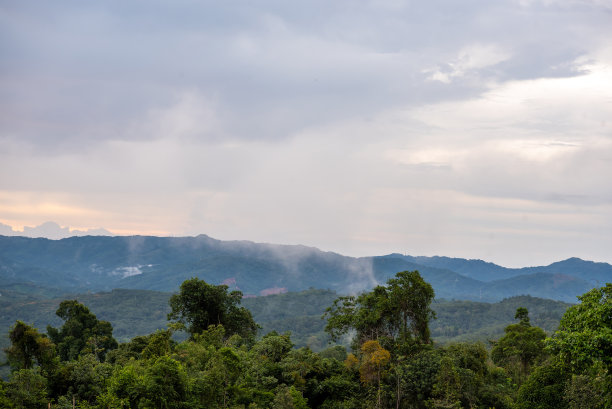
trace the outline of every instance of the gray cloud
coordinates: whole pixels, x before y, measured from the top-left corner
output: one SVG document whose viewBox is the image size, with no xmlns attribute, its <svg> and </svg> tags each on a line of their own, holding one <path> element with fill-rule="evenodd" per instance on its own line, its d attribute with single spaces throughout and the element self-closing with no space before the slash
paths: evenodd
<svg viewBox="0 0 612 409">
<path fill-rule="evenodd" d="M 54 219 L 63 225 L 104 226 L 117 233 L 186 234 L 206 233 L 214 237 L 312 245 L 354 255 L 394 251 L 496 258 L 511 263 L 508 247 L 524 253 L 522 260 L 549 259 L 556 253 L 602 259 L 609 256 L 602 246 L 611 244 L 612 194 L 607 177 L 612 171 L 611 88 L 612 43 L 611 10 L 607 1 L 403 1 L 399 0 L 229 3 L 185 1 L 120 2 L 34 1 L 4 2 L 0 11 L 0 222 L 20 228 Z M 535 253 L 528 237 L 550 240 L 550 247 Z M 571 254 L 571 243 L 581 242 Z"/>
<path fill-rule="evenodd" d="M 95 3 L 55 2 L 52 6 L 39 2 L 19 2 L 4 7 L 2 52 L 8 62 L 3 69 L 4 107 L 3 134 L 51 147 L 74 148 L 104 139 L 147 139 L 159 135 L 126 133 L 133 123 L 150 120 L 150 114 L 177 105 L 177 96 L 189 90 L 214 103 L 214 113 L 221 126 L 212 133 L 198 134 L 204 138 L 285 138 L 304 127 L 350 117 L 367 115 L 400 104 L 418 104 L 472 95 L 483 90 L 482 80 L 576 75 L 571 62 L 586 51 L 591 39 L 610 31 L 603 28 L 608 14 L 594 3 L 589 7 L 577 4 L 571 9 L 560 4 L 505 2 L 474 1 L 460 4 L 444 1 L 422 3 L 374 1 L 290 5 L 264 1 L 256 6 L 199 2 L 122 4 L 118 2 Z M 492 66 L 477 67 L 448 86 L 423 81 L 422 71 L 434 67 L 449 67 L 460 49 L 485 42 L 493 45 L 510 54 L 508 59 Z"/>
</svg>

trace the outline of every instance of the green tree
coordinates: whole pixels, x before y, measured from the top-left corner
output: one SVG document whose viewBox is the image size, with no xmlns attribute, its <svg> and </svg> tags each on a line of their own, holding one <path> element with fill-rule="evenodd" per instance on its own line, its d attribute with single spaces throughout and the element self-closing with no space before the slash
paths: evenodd
<svg viewBox="0 0 612 409">
<path fill-rule="evenodd" d="M 171 338 L 172 334 L 170 330 L 160 330 L 148 336 L 148 343 L 141 353 L 143 358 L 147 359 L 160 357 L 169 354 L 171 350 L 173 342 Z"/>
<path fill-rule="evenodd" d="M 605 402 L 606 386 L 603 378 L 599 376 L 579 375 L 574 375 L 570 381 L 566 384 L 564 398 L 568 403 L 569 409 L 603 409 L 607 407 Z"/>
<path fill-rule="evenodd" d="M 431 343 L 428 326 L 428 321 L 436 316 L 430 306 L 435 294 L 431 285 L 425 282 L 417 271 L 405 271 L 396 274 L 395 278 L 388 279 L 387 286 L 377 286 L 370 292 L 366 292 L 358 296 L 339 297 L 326 311 L 324 316 L 328 321 L 325 329 L 330 335 L 333 340 L 337 340 L 342 336 L 352 330 L 357 331 L 353 346 L 355 350 L 367 340 L 378 340 L 386 347 L 393 347 L 387 343 L 408 346 L 415 352 L 414 346 Z"/>
<path fill-rule="evenodd" d="M 7 397 L 7 395 L 6 388 L 7 388 L 6 384 L 3 379 L 0 378 L 0 408 L 9 409 L 10 409 L 14 408 L 13 401 Z"/>
<path fill-rule="evenodd" d="M 7 386 L 6 394 L 9 399 L 17 409 L 29 409 L 46 407 L 48 402 L 47 391 L 47 380 L 40 372 L 40 367 L 33 369 L 21 369 L 13 373 Z"/>
<path fill-rule="evenodd" d="M 50 372 L 56 364 L 56 354 L 55 345 L 44 335 L 39 333 L 37 329 L 28 325 L 21 321 L 17 321 L 9 332 L 10 347 L 5 349 L 5 352 L 12 370 L 30 369 L 37 365 L 41 367 L 46 373 Z"/>
<path fill-rule="evenodd" d="M 131 359 L 137 359 L 141 358 L 143 350 L 149 346 L 149 343 L 154 334 L 144 336 L 137 336 L 128 342 L 119 344 L 118 348 L 108 352 L 105 358 L 106 362 L 123 366 Z"/>
<path fill-rule="evenodd" d="M 561 364 L 569 369 L 574 378 L 568 385 L 566 398 L 572 407 L 577 407 L 582 401 L 580 395 L 585 389 L 585 377 L 589 378 L 589 393 L 599 395 L 592 398 L 596 402 L 604 402 L 604 407 L 612 407 L 612 283 L 608 283 L 603 287 L 594 289 L 578 297 L 580 303 L 568 308 L 561 320 L 558 331 L 547 342 L 547 347 Z"/>
<path fill-rule="evenodd" d="M 124 408 L 137 409 L 141 400 L 145 395 L 145 389 L 146 368 L 141 361 L 131 361 L 123 367 L 116 367 L 111 377 L 108 379 L 106 391 L 99 396 L 97 400 L 100 408 L 108 409 L 113 408 Z"/>
<path fill-rule="evenodd" d="M 558 330 L 547 343 L 547 347 L 574 371 L 581 371 L 589 368 L 596 362 L 601 362 L 608 372 L 612 372 L 612 283 L 608 283 L 603 287 L 594 289 L 578 297 L 580 303 L 568 308 L 561 320 Z"/>
<path fill-rule="evenodd" d="M 171 311 L 168 315 L 168 319 L 185 327 L 192 336 L 206 330 L 212 325 L 223 325 L 228 337 L 234 334 L 238 334 L 245 338 L 253 337 L 256 333 L 258 326 L 254 321 L 250 312 L 245 308 L 239 306 L 242 296 L 240 291 L 227 292 L 228 287 L 224 285 L 215 286 L 197 278 L 193 278 L 182 282 L 179 293 L 172 296 L 169 301 Z"/>
<path fill-rule="evenodd" d="M 282 384 L 277 387 L 276 395 L 272 403 L 272 409 L 308 409 L 307 401 L 302 395 L 294 386 L 288 387 L 284 384 Z"/>
<path fill-rule="evenodd" d="M 453 361 L 450 357 L 446 356 L 441 359 L 440 366 L 432 392 L 432 396 L 427 403 L 428 408 L 435 409 L 461 409 L 461 400 L 462 388 L 460 375 Z"/>
<path fill-rule="evenodd" d="M 432 286 L 423 280 L 418 271 L 406 271 L 397 273 L 395 277 L 388 280 L 387 283 L 391 313 L 394 322 L 399 322 L 399 332 L 400 340 L 404 341 L 409 338 L 413 338 L 420 343 L 426 344 L 431 342 L 430 337 L 430 333 L 428 324 L 431 319 L 435 318 L 435 314 L 430 305 L 435 295 Z"/>
<path fill-rule="evenodd" d="M 394 374 L 396 378 L 396 393 L 395 400 L 404 403 L 409 402 L 410 408 L 422 408 L 426 407 L 426 403 L 434 394 L 434 388 L 439 381 L 438 376 L 441 366 L 442 350 L 438 349 L 424 349 L 407 359 L 396 364 Z M 399 383 L 400 387 L 398 392 L 397 384 Z"/>
<path fill-rule="evenodd" d="M 100 363 L 95 355 L 91 354 L 83 354 L 75 361 L 68 363 L 69 378 L 68 380 L 69 386 L 66 394 L 69 399 L 75 398 L 78 401 L 84 401 L 90 403 L 94 403 L 98 395 L 102 393 L 105 385 L 105 381 L 112 373 L 112 366 L 107 363 Z"/>
<path fill-rule="evenodd" d="M 564 409 L 568 407 L 567 402 L 564 398 L 564 388 L 569 376 L 562 366 L 558 365 L 545 365 L 536 368 L 526 381 L 520 386 L 515 404 L 517 409 Z"/>
<path fill-rule="evenodd" d="M 510 385 L 503 370 L 487 364 L 488 357 L 484 344 L 460 343 L 451 345 L 438 351 L 442 354 L 440 365 L 432 391 L 432 396 L 428 401 L 428 405 L 432 408 L 448 408 L 452 407 L 469 408 L 489 408 L 494 407 L 500 409 L 510 407 L 511 402 L 507 395 L 510 390 Z"/>
<path fill-rule="evenodd" d="M 255 343 L 249 352 L 249 364 L 246 372 L 248 377 L 253 384 L 263 389 L 270 390 L 276 387 L 283 376 L 283 367 L 282 362 L 287 356 L 294 346 L 288 333 L 284 334 L 279 334 L 273 331 L 265 335 L 262 339 Z"/>
<path fill-rule="evenodd" d="M 177 409 L 185 407 L 185 401 L 187 397 L 187 386 L 186 375 L 182 366 L 179 362 L 166 356 L 161 356 L 146 370 L 146 374 L 144 378 L 144 394 L 145 396 L 140 405 L 142 407 L 146 407 L 168 409 Z"/>
<path fill-rule="evenodd" d="M 491 352 L 491 356 L 494 363 L 505 368 L 519 385 L 526 379 L 530 372 L 532 366 L 542 361 L 545 356 L 544 341 L 546 337 L 545 333 L 540 327 L 531 327 L 527 309 L 521 307 L 516 310 L 515 318 L 521 321 L 517 324 L 511 324 L 505 328 L 505 335 L 496 342 Z"/>
<path fill-rule="evenodd" d="M 76 300 L 64 300 L 60 304 L 55 314 L 65 321 L 63 325 L 59 330 L 50 326 L 47 327 L 47 332 L 53 342 L 57 345 L 60 357 L 64 361 L 69 361 L 74 360 L 83 352 L 93 353 L 99 360 L 103 361 L 107 352 L 118 347 L 118 342 L 112 337 L 112 325 L 107 321 L 100 321 L 96 317 L 87 307 Z"/>
<path fill-rule="evenodd" d="M 337 340 L 342 336 L 355 330 L 352 346 L 355 351 L 370 340 L 379 341 L 381 347 L 389 351 L 393 377 L 395 381 L 394 392 L 397 407 L 399 407 L 403 396 L 402 385 L 403 372 L 399 361 L 415 355 L 431 344 L 429 321 L 436 316 L 430 305 L 435 295 L 432 286 L 423 280 L 418 271 L 404 271 L 396 274 L 394 278 L 389 279 L 386 286 L 377 286 L 370 292 L 365 292 L 358 296 L 341 297 L 335 300 L 332 306 L 326 310 L 324 317 L 328 319 L 325 329 L 333 340 Z M 380 404 L 380 395 L 381 387 L 378 387 L 376 406 Z"/>
</svg>

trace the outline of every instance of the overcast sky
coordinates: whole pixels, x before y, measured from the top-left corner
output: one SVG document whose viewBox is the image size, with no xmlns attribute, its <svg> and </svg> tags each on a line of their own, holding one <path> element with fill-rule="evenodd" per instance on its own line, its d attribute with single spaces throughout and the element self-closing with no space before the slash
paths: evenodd
<svg viewBox="0 0 612 409">
<path fill-rule="evenodd" d="M 0 222 L 18 231 L 50 220 L 74 229 L 105 228 L 116 234 L 195 235 L 203 233 L 216 238 L 308 245 L 353 256 L 379 255 L 393 252 L 478 258 L 508 266 L 540 265 L 574 256 L 612 263 L 612 4 L 609 0 L 283 1 L 9 1 L 0 2 Z"/>
</svg>

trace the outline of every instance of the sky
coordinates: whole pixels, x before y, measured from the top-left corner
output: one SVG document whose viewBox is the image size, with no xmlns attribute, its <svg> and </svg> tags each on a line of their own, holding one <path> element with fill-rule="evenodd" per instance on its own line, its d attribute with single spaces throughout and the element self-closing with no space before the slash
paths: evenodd
<svg viewBox="0 0 612 409">
<path fill-rule="evenodd" d="M 222 1 L 52 1 L 7 0 L 0 3 L 0 234 L 17 234 L 49 221 L 80 234 L 90 229 L 105 229 L 117 235 L 132 234 L 179 236 L 205 234 L 218 239 L 308 245 L 354 257 L 393 253 L 478 258 L 511 267 L 542 265 L 572 257 L 612 263 L 612 3 L 608 0 L 452 0 Z"/>
</svg>

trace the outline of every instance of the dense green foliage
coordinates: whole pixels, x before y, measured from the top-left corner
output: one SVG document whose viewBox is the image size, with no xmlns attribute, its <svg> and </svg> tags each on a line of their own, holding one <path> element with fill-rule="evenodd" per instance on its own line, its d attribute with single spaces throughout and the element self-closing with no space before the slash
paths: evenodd
<svg viewBox="0 0 612 409">
<path fill-rule="evenodd" d="M 404 271 L 397 274 L 395 278 L 389 279 L 386 286 L 377 286 L 370 292 L 365 292 L 358 296 L 351 296 L 339 297 L 326 312 L 328 320 L 326 328 L 333 340 L 337 340 L 351 330 L 356 331 L 355 341 L 358 346 L 369 340 L 381 340 L 392 343 L 405 345 L 412 344 L 430 344 L 429 319 L 436 316 L 430 306 L 434 296 L 433 288 L 423 280 L 418 271 Z"/>
<path fill-rule="evenodd" d="M 243 298 L 242 304 L 251 311 L 255 320 L 261 327 L 259 334 L 266 334 L 273 331 L 281 333 L 290 331 L 292 341 L 297 348 L 307 346 L 314 351 L 324 350 L 329 340 L 329 336 L 324 330 L 327 321 L 320 319 L 324 312 L 333 302 L 337 297 L 336 293 L 329 290 L 310 289 L 297 293 L 290 293 L 271 295 L 264 297 Z"/>
<path fill-rule="evenodd" d="M 88 307 L 91 311 L 95 311 L 98 318 L 112 323 L 114 337 L 119 341 L 127 341 L 135 336 L 147 334 L 166 327 L 167 323 L 167 314 L 171 311 L 168 302 L 171 294 L 152 291 L 116 289 L 110 292 L 78 294 L 71 294 L 58 298 L 38 298 L 15 292 L 10 293 L 10 300 L 5 299 L 5 294 L 3 290 L 0 305 L 0 326 L 5 333 L 16 320 L 21 320 L 39 328 L 45 328 L 49 325 L 56 327 L 62 326 L 63 320 L 55 314 L 62 300 L 75 299 Z"/>
<path fill-rule="evenodd" d="M 10 346 L 5 350 L 8 363 L 12 370 L 31 369 L 36 365 L 46 370 L 51 370 L 55 362 L 55 345 L 51 342 L 47 336 L 39 333 L 37 329 L 26 324 L 21 321 L 17 321 L 11 329 L 9 333 Z"/>
<path fill-rule="evenodd" d="M 254 321 L 249 310 L 239 306 L 242 299 L 242 293 L 238 291 L 227 292 L 228 287 L 224 285 L 215 286 L 197 278 L 191 278 L 181 284 L 179 293 L 171 296 L 169 302 L 171 309 L 168 318 L 186 329 L 192 337 L 202 332 L 212 325 L 223 325 L 228 335 L 237 334 L 245 338 L 254 337 L 257 330 L 257 325 Z"/>
<path fill-rule="evenodd" d="M 568 388 L 572 393 L 568 399 L 571 408 L 581 408 L 588 401 L 592 408 L 612 407 L 612 283 L 608 283 L 603 287 L 594 289 L 579 297 L 580 303 L 569 308 L 562 318 L 559 329 L 548 341 L 549 350 L 557 356 L 557 362 L 573 374 L 570 384 Z"/>
<path fill-rule="evenodd" d="M 517 309 L 515 318 L 520 320 L 519 323 L 510 325 L 506 327 L 504 336 L 494 343 L 494 347 L 491 352 L 491 356 L 494 363 L 504 368 L 512 377 L 515 382 L 520 385 L 526 378 L 530 372 L 531 367 L 535 364 L 541 363 L 545 357 L 544 347 L 545 333 L 541 328 L 531 326 L 528 311 L 524 306 Z"/>
<path fill-rule="evenodd" d="M 514 318 L 517 308 L 523 307 L 528 309 L 532 324 L 545 330 L 548 334 L 552 334 L 558 327 L 560 319 L 570 304 L 528 296 L 518 296 L 509 298 L 497 303 L 490 303 L 466 301 L 457 301 L 437 300 L 431 305 L 437 315 L 437 319 L 430 323 L 432 336 L 437 342 L 445 343 L 450 342 L 486 342 L 503 336 L 506 325 Z"/>
<path fill-rule="evenodd" d="M 167 326 L 167 314 L 171 311 L 168 302 L 171 294 L 152 291 L 116 289 L 110 292 L 72 295 L 63 298 L 45 299 L 12 291 L 3 290 L 0 299 L 0 363 L 3 359 L 1 349 L 9 345 L 8 330 L 18 319 L 38 328 L 45 328 L 49 325 L 56 327 L 62 326 L 62 321 L 55 313 L 64 298 L 76 299 L 87 306 L 99 319 L 109 321 L 113 327 L 113 335 L 119 342 L 126 342 L 135 337 L 152 333 Z M 438 318 L 429 325 L 432 338 L 436 343 L 445 344 L 456 342 L 487 342 L 503 336 L 505 327 L 513 318 L 517 308 L 523 306 L 529 309 L 532 323 L 551 334 L 557 329 L 559 321 L 569 304 L 527 296 L 511 297 L 497 303 L 465 301 L 434 300 L 431 306 Z M 251 311 L 254 319 L 261 327 L 259 333 L 264 334 L 274 331 L 282 333 L 290 330 L 293 343 L 298 347 L 308 346 L 314 351 L 320 351 L 328 345 L 329 335 L 323 330 L 327 322 L 320 317 L 338 296 L 334 291 L 313 289 L 300 292 L 271 295 L 264 297 L 242 298 L 242 305 Z M 8 377 L 8 369 L 0 367 L 0 377 Z"/>
<path fill-rule="evenodd" d="M 549 345 L 552 351 L 557 352 L 562 360 L 576 370 L 583 370 L 590 367 L 596 363 L 600 363 L 607 371 L 612 371 L 612 284 L 608 283 L 605 287 L 594 289 L 579 297 L 580 303 L 568 309 L 560 322 L 560 328 L 549 341 Z"/>
<path fill-rule="evenodd" d="M 50 326 L 47 327 L 47 332 L 50 338 L 57 346 L 60 359 L 64 361 L 72 361 L 86 351 L 95 355 L 99 360 L 103 360 L 107 352 L 117 347 L 117 342 L 112 335 L 112 325 L 107 321 L 101 321 L 84 305 L 75 300 L 66 300 L 61 302 L 56 312 L 57 316 L 65 321 L 60 330 Z"/>
<path fill-rule="evenodd" d="M 270 332 L 254 341 L 216 323 L 198 332 L 191 327 L 190 338 L 180 342 L 173 340 L 173 330 L 157 331 L 120 344 L 101 357 L 95 348 L 84 347 L 75 355 L 61 361 L 58 346 L 30 325 L 18 322 L 13 325 L 8 350 L 12 372 L 7 382 L 0 381 L 0 407 L 9 409 L 46 407 L 71 408 L 74 402 L 77 408 L 302 408 L 489 408 L 594 409 L 610 407 L 610 382 L 608 345 L 610 330 L 610 285 L 581 296 L 581 303 L 568 310 L 558 331 L 546 341 L 548 350 L 542 350 L 542 331 L 533 326 L 525 307 L 517 307 L 516 318 L 520 322 L 506 326 L 504 335 L 495 345 L 492 359 L 483 343 L 450 343 L 442 347 L 431 344 L 429 327 L 433 293 L 417 272 L 400 273 L 386 285 L 348 301 L 342 299 L 329 309 L 342 325 L 349 325 L 356 330 L 352 354 L 339 345 L 317 353 L 308 348 L 296 349 L 289 333 Z M 73 300 L 64 302 L 58 312 L 69 326 L 98 320 L 87 308 Z M 572 339 L 583 339 L 585 331 L 593 341 L 577 348 L 567 348 Z M 520 386 L 513 378 L 512 362 L 518 362 L 523 370 Z M 280 319 L 284 317 L 259 305 L 260 313 Z M 278 305 L 287 305 L 286 294 L 271 299 Z M 345 315 L 344 306 L 357 313 L 353 319 Z M 194 292 L 208 293 L 209 287 L 199 285 Z M 316 297 L 318 290 L 311 290 L 306 297 Z M 74 337 L 83 336 L 84 332 L 68 332 Z M 58 343 L 66 342 L 66 338 L 58 338 Z"/>
</svg>

